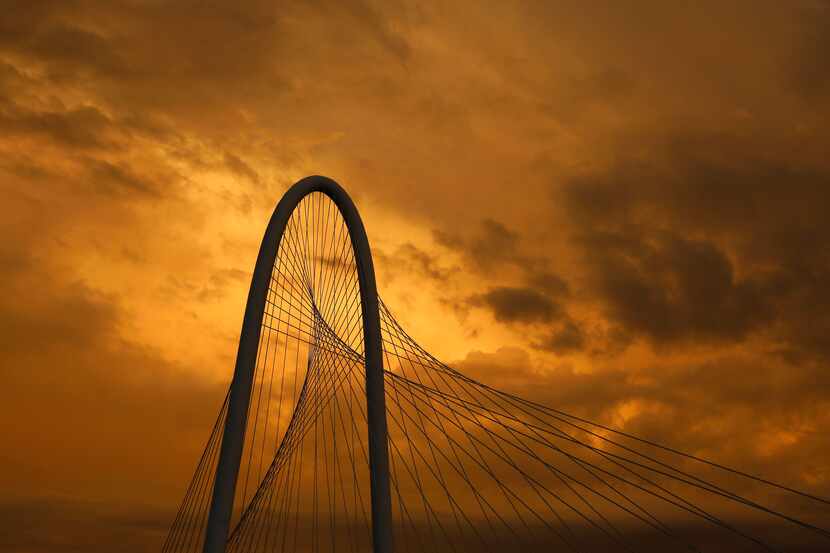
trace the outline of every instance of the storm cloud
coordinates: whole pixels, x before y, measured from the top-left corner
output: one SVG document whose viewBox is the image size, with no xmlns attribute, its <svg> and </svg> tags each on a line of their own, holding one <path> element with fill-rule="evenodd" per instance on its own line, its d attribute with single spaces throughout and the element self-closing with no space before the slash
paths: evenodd
<svg viewBox="0 0 830 553">
<path fill-rule="evenodd" d="M 73 2 L 12 1 L 0 17 L 0 328 L 0 372 L 7 395 L 1 418 L 7 447 L 1 457 L 3 528 L 25 529 L 7 546 L 37 552 L 120 547 L 126 535 L 137 536 L 132 550 L 156 549 L 197 458 L 231 373 L 250 273 L 265 223 L 276 201 L 291 183 L 308 174 L 330 175 L 350 190 L 366 223 L 384 301 L 422 346 L 486 383 L 827 496 L 830 482 L 824 436 L 830 404 L 830 201 L 829 9 L 826 2 L 640 3 L 601 2 L 501 3 L 490 6 L 318 1 L 279 5 L 255 0 L 207 6 L 202 3 Z M 69 522 L 100 539 L 64 538 Z M 23 509 L 40 517 L 37 529 L 14 515 Z"/>
</svg>

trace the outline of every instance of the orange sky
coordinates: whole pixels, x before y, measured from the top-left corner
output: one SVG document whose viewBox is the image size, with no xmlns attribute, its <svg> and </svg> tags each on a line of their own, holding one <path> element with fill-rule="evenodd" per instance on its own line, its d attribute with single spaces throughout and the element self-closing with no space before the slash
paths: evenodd
<svg viewBox="0 0 830 553">
<path fill-rule="evenodd" d="M 0 269 L 0 372 L 3 390 L 0 466 L 0 547 L 21 551 L 109 550 L 128 534 L 137 551 L 157 549 L 230 379 L 250 272 L 267 218 L 285 188 L 308 173 L 332 176 L 352 193 L 372 243 L 381 294 L 410 333 L 438 357 L 494 385 L 829 496 L 830 348 L 830 166 L 826 154 L 830 135 L 830 4 L 820 1 L 705 2 L 683 7 L 668 2 L 543 2 L 420 6 L 394 2 L 226 2 L 12 1 L 0 16 Z"/>
</svg>

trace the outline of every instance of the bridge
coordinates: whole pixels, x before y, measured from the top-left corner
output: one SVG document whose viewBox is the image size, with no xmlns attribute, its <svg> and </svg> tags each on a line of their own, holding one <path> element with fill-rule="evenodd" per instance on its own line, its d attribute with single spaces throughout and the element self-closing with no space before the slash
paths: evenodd
<svg viewBox="0 0 830 553">
<path fill-rule="evenodd" d="M 830 551 L 829 500 L 488 386 L 440 362 L 407 334 L 378 295 L 367 235 L 354 203 L 337 182 L 315 175 L 295 183 L 278 203 L 264 234 L 247 300 L 233 379 L 161 551 L 165 552 L 342 551 L 389 553 L 393 551 L 790 551 L 809 543 Z"/>
</svg>

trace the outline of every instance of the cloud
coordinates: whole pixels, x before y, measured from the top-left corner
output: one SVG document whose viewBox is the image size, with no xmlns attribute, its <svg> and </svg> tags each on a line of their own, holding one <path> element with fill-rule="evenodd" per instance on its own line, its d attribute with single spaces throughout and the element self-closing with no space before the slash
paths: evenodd
<svg viewBox="0 0 830 553">
<path fill-rule="evenodd" d="M 467 301 L 472 305 L 478 305 L 488 308 L 493 314 L 496 320 L 507 323 L 519 323 L 550 322 L 560 313 L 560 308 L 553 300 L 533 289 L 529 288 L 501 287 L 494 287 L 484 293 L 472 297 Z"/>
<path fill-rule="evenodd" d="M 166 359 L 148 347 L 131 342 L 125 334 L 128 325 L 118 300 L 90 289 L 83 282 L 67 283 L 58 281 L 19 253 L 6 249 L 0 282 L 8 293 L 0 303 L 2 339 L 0 350 L 4 368 L 3 382 L 10 395 L 6 408 L 17 415 L 3 425 L 11 449 L 2 459 L 6 481 L 3 489 L 13 495 L 53 493 L 72 493 L 73 486 L 85 486 L 78 499 L 108 501 L 118 499 L 112 494 L 122 494 L 126 503 L 141 496 L 148 504 L 171 499 L 168 486 L 178 487 L 178 483 L 148 468 L 157 462 L 165 462 L 184 479 L 193 462 L 178 458 L 201 450 L 201 443 L 223 396 L 221 384 L 192 380 L 190 371 Z M 133 476 L 113 488 L 126 471 Z M 31 279 L 38 281 L 37 292 L 32 293 Z M 91 472 L 77 472 L 77 466 L 87 467 Z M 175 458 L 165 459 L 172 451 Z"/>
<path fill-rule="evenodd" d="M 449 285 L 449 280 L 455 276 L 460 269 L 456 266 L 444 265 L 443 261 L 437 256 L 421 248 L 410 242 L 405 242 L 389 254 L 380 249 L 373 251 L 373 257 L 378 259 L 380 263 L 387 267 L 387 277 L 393 279 L 400 273 L 410 274 L 414 272 L 441 285 Z"/>
<path fill-rule="evenodd" d="M 225 154 L 224 161 L 229 170 L 236 175 L 248 179 L 251 183 L 256 185 L 260 183 L 260 176 L 246 163 L 240 158 L 232 153 L 226 152 Z"/>
<path fill-rule="evenodd" d="M 16 525 L 13 517 L 5 517 L 9 548 L 49 551 L 88 542 L 104 549 L 130 532 L 137 532 L 137 551 L 141 543 L 157 543 L 161 529 L 136 529 L 149 511 L 157 524 L 179 500 L 223 397 L 224 385 L 142 336 L 127 286 L 154 288 L 148 275 L 147 245 L 136 215 L 143 209 L 152 212 L 171 199 L 169 192 L 162 194 L 144 175 L 128 174 L 130 167 L 81 158 L 90 171 L 85 186 L 75 186 L 77 175 L 60 175 L 63 160 L 33 158 L 6 178 L 3 233 L 6 238 L 0 245 L 0 284 L 6 292 L 0 300 L 0 377 L 9 395 L 1 428 L 10 448 L 0 459 L 4 510 L 31 509 L 44 515 L 37 533 L 30 525 Z M 99 285 L 110 271 L 116 271 L 124 248 L 138 248 L 140 254 L 127 260 L 131 268 L 117 293 Z M 120 519 L 105 529 L 100 513 L 118 511 Z M 217 274 L 216 286 L 237 277 L 235 272 Z M 81 537 L 74 529 L 82 528 L 97 539 Z M 31 187 L 14 185 L 23 182 L 39 184 Z M 134 272 L 145 270 L 143 282 Z M 168 323 L 156 321 L 161 329 Z M 45 163 L 49 170 L 37 170 Z"/>
<path fill-rule="evenodd" d="M 250 0 L 224 4 L 16 1 L 0 22 L 0 225 L 4 239 L 0 249 L 0 368 L 7 393 L 3 491 L 21 495 L 8 502 L 8 527 L 22 524 L 12 513 L 30 508 L 52 522 L 54 541 L 33 535 L 8 547 L 58 549 L 67 518 L 107 545 L 141 517 L 156 521 L 178 501 L 222 392 L 215 375 L 229 374 L 248 277 L 264 223 L 286 185 L 309 173 L 329 174 L 347 186 L 364 214 L 370 237 L 387 234 L 392 247 L 375 255 L 380 285 L 431 310 L 418 314 L 441 350 L 453 352 L 461 369 L 517 393 L 803 486 L 826 491 L 826 450 L 816 437 L 826 425 L 830 321 L 830 212 L 830 169 L 827 164 L 827 11 L 825 3 L 746 2 L 724 7 L 653 2 L 639 11 L 608 1 L 577 11 L 564 4 L 494 5 L 484 14 L 467 5 L 413 7 L 394 2 L 310 2 L 285 6 Z M 118 503 L 109 494 L 124 488 L 117 521 L 93 522 Z M 432 230 L 433 249 L 408 232 L 414 227 Z"/>
<path fill-rule="evenodd" d="M 123 162 L 115 163 L 90 158 L 85 161 L 89 171 L 90 181 L 101 191 L 108 194 L 156 198 L 160 197 L 163 184 L 158 182 L 156 177 L 148 175 L 138 175 L 133 167 Z"/>
<path fill-rule="evenodd" d="M 237 269 L 222 269 L 214 272 L 210 277 L 206 285 L 198 292 L 197 297 L 202 301 L 210 301 L 222 298 L 228 293 L 229 284 L 248 284 L 251 277 L 250 273 Z"/>
<path fill-rule="evenodd" d="M 82 550 L 92 552 L 120 551 L 137 552 L 150 550 L 163 540 L 174 513 L 163 510 L 146 507 L 139 512 L 135 509 L 126 509 L 116 504 L 100 503 L 63 498 L 47 497 L 35 500 L 13 501 L 3 501 L 0 505 L 2 516 L 0 539 L 0 546 L 7 550 L 39 552 L 43 551 Z"/>
<path fill-rule="evenodd" d="M 67 110 L 38 112 L 28 111 L 13 104 L 0 115 L 0 128 L 10 136 L 21 136 L 40 135 L 48 138 L 59 147 L 75 149 L 113 149 L 117 144 L 113 135 L 117 132 L 111 120 L 93 106 L 84 106 Z"/>
<path fill-rule="evenodd" d="M 528 282 L 533 286 L 538 288 L 552 297 L 565 297 L 569 295 L 570 291 L 570 286 L 562 277 L 554 273 L 542 270 L 543 271 L 532 271 L 528 276 Z"/>
<path fill-rule="evenodd" d="M 610 317 L 632 332 L 644 335 L 658 342 L 678 340 L 741 340 L 753 329 L 769 321 L 771 315 L 764 283 L 753 279 L 737 281 L 731 263 L 713 243 L 687 240 L 677 236 L 660 236 L 651 239 L 618 233 L 589 235 L 583 238 L 588 262 L 596 265 L 597 290 L 606 305 Z"/>
<path fill-rule="evenodd" d="M 828 322 L 814 307 L 830 305 L 830 297 L 814 278 L 830 271 L 821 237 L 830 231 L 826 223 L 830 172 L 787 161 L 764 160 L 742 150 L 739 138 L 728 136 L 691 137 L 677 136 L 656 147 L 654 155 L 647 161 L 623 161 L 589 176 L 577 177 L 559 190 L 573 224 L 573 235 L 590 272 L 593 291 L 599 295 L 609 317 L 627 329 L 657 342 L 692 340 L 739 342 L 754 332 L 772 332 L 781 342 L 819 354 L 825 354 L 801 321 L 810 320 L 812 328 L 828 329 Z"/>
<path fill-rule="evenodd" d="M 534 346 L 540 349 L 547 350 L 560 354 L 565 354 L 576 351 L 580 351 L 585 347 L 587 340 L 584 330 L 573 321 L 568 320 L 559 328 L 553 331 Z"/>
<path fill-rule="evenodd" d="M 804 9 L 802 25 L 805 30 L 801 36 L 801 41 L 795 48 L 786 70 L 792 86 L 796 93 L 809 103 L 816 104 L 827 98 L 830 87 L 830 64 L 824 54 L 830 46 L 830 9 L 826 2 L 818 2 Z"/>
<path fill-rule="evenodd" d="M 460 251 L 473 266 L 480 270 L 489 270 L 501 263 L 515 263 L 519 255 L 518 246 L 519 236 L 501 223 L 492 219 L 483 219 L 472 237 L 465 237 L 436 229 L 432 232 L 437 243 L 453 250 Z"/>
<path fill-rule="evenodd" d="M 510 324 L 548 323 L 568 317 L 563 308 L 563 303 L 571 294 L 571 287 L 564 278 L 549 268 L 551 264 L 547 257 L 529 253 L 522 243 L 520 235 L 493 219 L 483 219 L 472 235 L 455 234 L 434 229 L 433 236 L 437 243 L 461 255 L 467 270 L 477 277 L 478 282 L 487 282 L 493 276 L 511 275 L 516 285 L 497 285 L 488 287 L 481 293 L 447 300 L 458 314 L 465 316 L 469 307 L 481 307 L 490 311 L 497 321 Z"/>
<path fill-rule="evenodd" d="M 827 456 L 826 447 L 816 433 L 823 423 L 828 398 L 819 390 L 827 377 L 820 365 L 804 366 L 799 372 L 777 359 L 749 354 L 725 355 L 698 362 L 665 357 L 655 362 L 622 368 L 611 361 L 595 363 L 589 372 L 577 370 L 569 363 L 535 363 L 526 350 L 514 348 L 502 348 L 493 352 L 476 351 L 452 364 L 466 374 L 485 383 L 554 408 L 622 429 L 635 435 L 723 462 L 729 466 L 741 466 L 753 474 L 777 474 L 779 479 L 826 496 L 830 486 L 830 474 L 817 459 Z M 780 463 L 789 463 L 786 469 Z"/>
</svg>

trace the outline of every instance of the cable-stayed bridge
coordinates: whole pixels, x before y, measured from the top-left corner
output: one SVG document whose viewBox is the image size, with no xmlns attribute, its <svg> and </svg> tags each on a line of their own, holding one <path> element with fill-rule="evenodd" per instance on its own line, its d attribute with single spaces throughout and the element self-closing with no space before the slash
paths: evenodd
<svg viewBox="0 0 830 553">
<path fill-rule="evenodd" d="M 377 294 L 370 249 L 362 222 L 349 196 L 332 180 L 317 176 L 300 180 L 283 197 L 269 222 L 254 270 L 232 383 L 163 547 L 163 552 L 339 551 L 389 553 L 393 551 L 755 551 L 830 550 L 830 501 L 487 386 L 443 364 L 418 345 L 401 327 Z"/>
</svg>

